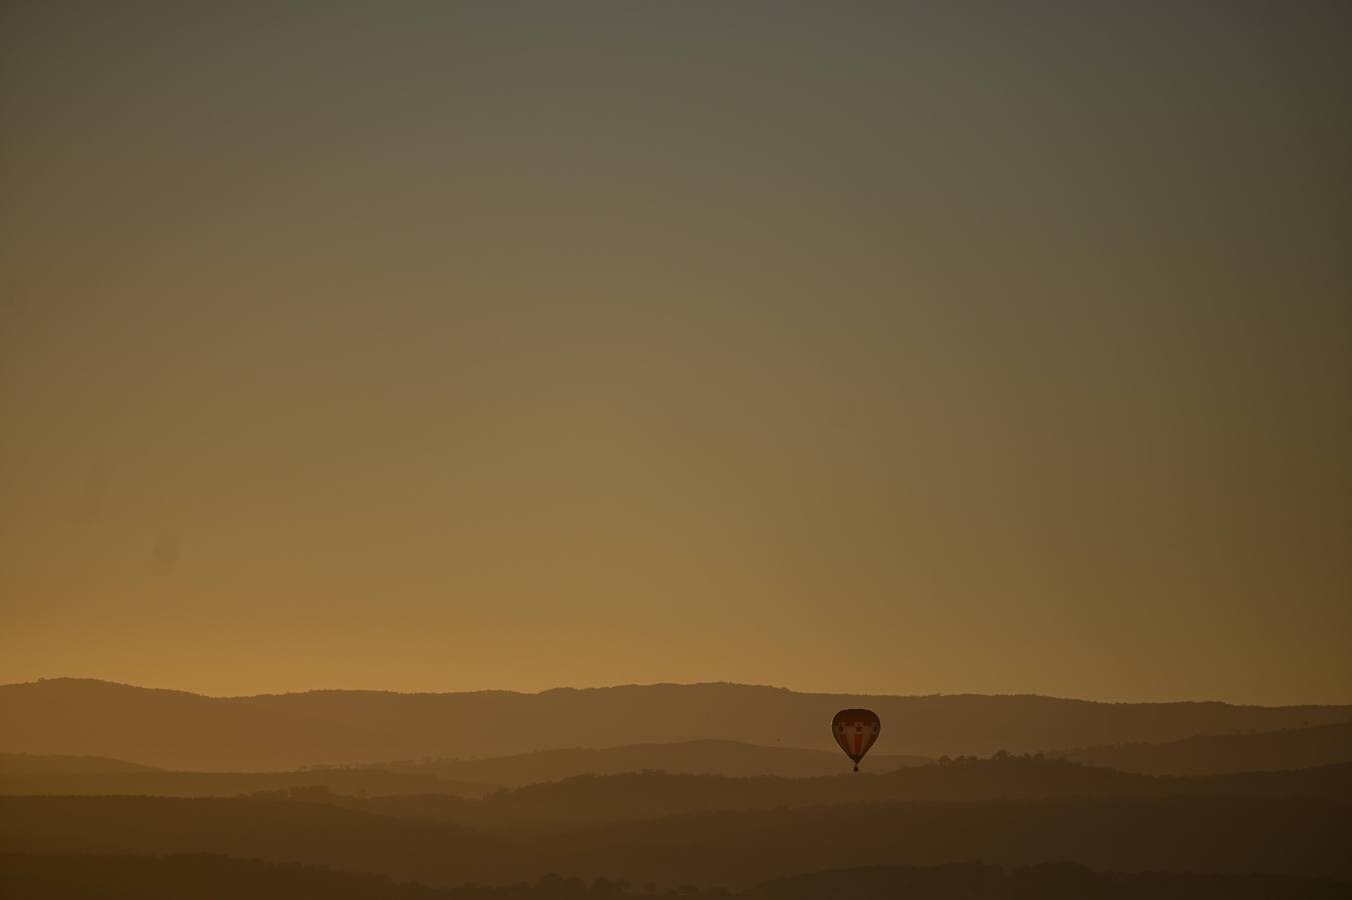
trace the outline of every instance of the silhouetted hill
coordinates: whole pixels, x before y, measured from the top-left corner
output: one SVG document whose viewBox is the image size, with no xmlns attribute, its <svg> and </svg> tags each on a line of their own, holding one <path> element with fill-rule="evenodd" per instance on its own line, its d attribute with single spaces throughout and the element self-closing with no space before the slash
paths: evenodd
<svg viewBox="0 0 1352 900">
<path fill-rule="evenodd" d="M 496 789 L 492 786 L 443 779 L 433 775 L 365 769 L 334 768 L 271 773 L 180 772 L 156 770 L 98 773 L 0 773 L 0 794 L 99 795 L 143 795 L 189 797 L 228 796 L 301 787 L 322 786 L 338 794 L 421 794 L 478 797 Z"/>
<path fill-rule="evenodd" d="M 1352 804 L 1311 799 L 1221 799 L 1175 798 L 1146 800 L 1070 798 L 959 803 L 877 803 L 741 812 L 715 812 L 663 818 L 557 835 L 541 846 L 569 864 L 568 872 L 587 879 L 603 872 L 638 883 L 646 880 L 741 886 L 775 877 L 835 868 L 881 865 L 932 865 L 978 859 L 1003 865 L 1025 865 L 1068 861 L 1109 871 L 1194 871 L 1306 875 L 1352 881 L 1352 856 L 1346 852 L 1346 833 Z"/>
<path fill-rule="evenodd" d="M 1268 708 L 1210 703 L 1110 704 L 1032 696 L 967 695 L 910 697 L 794 693 L 783 689 L 727 684 L 628 686 L 589 690 L 558 689 L 532 695 L 500 691 L 425 695 L 341 690 L 222 699 L 87 680 L 56 679 L 0 687 L 0 720 L 5 722 L 0 748 L 13 752 L 92 754 L 137 760 L 165 768 L 196 770 L 283 770 L 321 763 L 355 763 L 428 757 L 483 757 L 576 746 L 603 747 L 710 739 L 833 750 L 826 722 L 842 706 L 870 706 L 885 723 L 876 753 L 930 756 L 1065 749 L 1111 743 L 1169 741 L 1201 733 L 1226 733 L 1325 724 L 1352 719 L 1352 707 L 1314 706 Z"/>
<path fill-rule="evenodd" d="M 1088 747 L 1058 754 L 1068 759 L 1128 771 L 1152 774 L 1206 774 L 1303 768 L 1352 761 L 1352 721 L 1335 724 L 1248 734 L 1200 735 L 1161 744 L 1137 743 Z"/>
<path fill-rule="evenodd" d="M 980 859 L 1003 865 L 1072 862 L 1105 870 L 1258 873 L 1352 879 L 1352 858 L 1346 853 L 1345 828 L 1352 805 L 1317 799 L 1075 799 L 962 803 L 881 803 L 685 815 L 513 841 L 438 822 L 371 815 L 314 804 L 241 799 L 106 798 L 24 798 L 0 797 L 0 853 L 214 853 L 279 862 L 299 862 L 448 886 L 469 882 L 509 884 L 554 872 L 586 880 L 604 876 L 642 883 L 743 886 L 773 878 L 836 868 L 884 865 L 926 866 Z"/>
<path fill-rule="evenodd" d="M 0 854 L 0 895 L 31 900 L 193 900 L 303 900 L 308 897 L 329 900 L 444 900 L 451 892 L 415 883 L 395 883 L 385 876 L 337 871 L 326 868 L 204 854 L 158 856 L 71 854 Z"/>
<path fill-rule="evenodd" d="M 297 900 L 309 897 L 331 900 L 581 900 L 653 896 L 645 889 L 599 878 L 590 883 L 552 876 L 534 883 L 503 887 L 473 886 L 443 888 L 321 868 L 208 855 L 176 855 L 164 857 L 0 854 L 0 886 L 7 895 L 31 900 L 85 900 L 132 897 L 148 900 L 239 900 Z M 1213 900 L 1332 900 L 1349 897 L 1350 886 L 1332 881 L 1278 876 L 1177 873 L 1103 873 L 1072 864 L 1053 864 L 1005 870 L 999 866 L 967 863 L 927 867 L 882 866 L 828 871 L 767 881 L 734 895 L 720 889 L 701 891 L 697 886 L 669 887 L 666 893 L 681 896 L 738 896 L 751 900 L 838 900 L 843 897 L 906 897 L 927 900 L 1125 900 L 1168 897 Z"/>
<path fill-rule="evenodd" d="M 605 776 L 584 776 L 497 792 L 479 801 L 433 795 L 366 797 L 337 795 L 322 789 L 299 789 L 266 795 L 271 799 L 326 803 L 377 814 L 433 818 L 510 835 L 535 834 L 703 811 L 770 809 L 828 805 L 910 801 L 943 802 L 1085 797 L 1151 799 L 1178 797 L 1219 798 L 1309 798 L 1352 802 L 1352 764 L 1294 771 L 1191 778 L 1145 776 L 1054 760 L 1012 757 L 905 768 L 889 774 L 792 779 L 764 776 L 745 779 L 647 772 Z"/>
<path fill-rule="evenodd" d="M 1352 886 L 1333 881 L 1265 875 L 1238 875 L 1150 872 L 1140 873 L 1100 872 L 1076 864 L 1056 863 L 1016 868 L 1008 872 L 993 864 L 968 863 L 926 867 L 879 866 L 827 871 L 771 880 L 743 891 L 739 896 L 756 900 L 836 900 L 847 897 L 912 897 L 927 900 L 1126 900 L 1170 898 L 1193 900 L 1270 900 L 1274 898 L 1346 898 L 1352 895 Z"/>
<path fill-rule="evenodd" d="M 772 747 L 720 740 L 699 740 L 663 744 L 653 743 L 607 748 L 567 748 L 483 759 L 404 761 L 378 764 L 381 770 L 435 774 L 444 778 L 511 787 L 587 774 L 602 775 L 649 770 L 686 774 L 713 774 L 734 777 L 769 775 L 788 777 L 825 776 L 849 772 L 850 762 L 837 750 L 828 751 L 779 746 Z M 931 761 L 925 757 L 878 754 L 867 757 L 866 769 L 879 772 Z"/>
<path fill-rule="evenodd" d="M 139 854 L 206 853 L 335 867 L 445 885 L 472 881 L 506 883 L 547 871 L 532 849 L 448 822 L 377 816 L 327 805 L 271 801 L 252 798 L 67 797 L 0 797 L 0 852 L 37 853 L 116 853 Z"/>
<path fill-rule="evenodd" d="M 46 755 L 0 753 L 0 775 L 92 775 L 136 773 L 146 773 L 160 771 L 154 767 L 109 758 L 88 756 Z"/>
<path fill-rule="evenodd" d="M 578 748 L 475 760 L 400 761 L 351 767 L 316 766 L 290 772 L 246 773 L 169 771 L 102 758 L 0 754 L 0 794 L 226 796 L 322 785 L 337 794 L 444 794 L 477 798 L 500 788 L 561 779 L 580 774 L 612 774 L 647 770 L 742 777 L 767 774 L 789 777 L 818 776 L 848 772 L 850 763 L 841 753 L 781 747 L 763 747 L 726 741 L 699 741 L 674 744 L 652 744 L 594 750 Z M 877 771 L 931 762 L 921 757 L 870 756 L 867 768 Z"/>
</svg>

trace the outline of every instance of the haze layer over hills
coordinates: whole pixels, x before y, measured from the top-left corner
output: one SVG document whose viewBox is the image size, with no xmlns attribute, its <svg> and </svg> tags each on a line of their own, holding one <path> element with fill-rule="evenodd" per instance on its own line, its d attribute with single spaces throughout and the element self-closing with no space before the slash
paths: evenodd
<svg viewBox="0 0 1352 900">
<path fill-rule="evenodd" d="M 310 765 L 368 763 L 428 757 L 473 758 L 572 747 L 605 747 L 711 739 L 835 751 L 825 722 L 843 706 L 869 706 L 885 723 L 875 753 L 929 756 L 1044 751 L 1107 744 L 1180 740 L 1198 734 L 1274 730 L 1352 720 L 1352 706 L 1254 707 L 1208 702 L 1113 704 L 1033 696 L 942 695 L 918 697 L 805 694 L 775 688 L 725 684 L 627 686 L 588 690 L 560 689 L 534 694 L 503 692 L 424 694 L 342 691 L 222 698 L 79 679 L 56 679 L 0 686 L 0 719 L 7 724 L 0 750 L 21 753 L 94 754 L 172 769 L 234 771 L 277 771 Z"/>
<path fill-rule="evenodd" d="M 210 796 L 300 791 L 311 797 L 368 796 L 362 808 L 397 809 L 464 821 L 465 808 L 435 798 L 479 798 L 501 787 L 524 786 L 581 776 L 656 773 L 684 786 L 676 789 L 677 807 L 630 796 L 638 812 L 699 809 L 754 797 L 786 802 L 786 795 L 763 787 L 785 777 L 807 784 L 847 771 L 839 753 L 718 741 L 697 741 L 597 749 L 578 748 L 475 760 L 400 761 L 354 767 L 313 767 L 285 772 L 200 772 L 168 771 L 100 757 L 44 756 L 0 753 L 0 794 Z M 1054 754 L 1046 760 L 967 762 L 966 768 L 934 767 L 918 757 L 868 756 L 864 775 L 893 773 L 889 777 L 818 794 L 819 798 L 955 799 L 988 796 L 1036 796 L 1117 790 L 1129 782 L 1145 793 L 1198 792 L 1180 780 L 1145 780 L 1125 778 L 1125 773 L 1164 775 L 1233 775 L 1252 784 L 1285 771 L 1307 769 L 1311 779 L 1283 777 L 1272 792 L 1307 793 L 1340 764 L 1352 762 L 1352 725 L 1346 724 L 1250 734 L 1202 736 L 1163 744 L 1128 744 Z M 376 804 L 376 798 L 402 794 L 406 799 L 397 804 Z M 1091 763 L 1091 769 L 1055 763 L 1056 758 Z M 562 798 L 577 785 L 550 787 Z M 1222 789 L 1226 779 L 1215 778 L 1210 790 Z M 812 791 L 795 789 L 798 803 Z M 743 784 L 763 786 L 748 795 Z M 541 796 L 543 788 L 533 786 L 526 792 Z M 722 778 L 686 778 L 682 775 L 718 776 Z M 908 774 L 895 770 L 920 767 Z"/>
<path fill-rule="evenodd" d="M 397 694 L 337 691 L 240 698 L 214 698 L 90 681 L 58 680 L 0 687 L 0 886 L 62 900 L 88 895 L 43 887 L 62 882 L 35 854 L 74 854 L 136 896 L 151 896 L 176 877 L 191 885 L 211 876 L 256 881 L 263 896 L 288 880 L 376 897 L 411 896 L 544 879 L 539 888 L 511 888 L 512 896 L 561 896 L 588 881 L 619 897 L 617 884 L 746 889 L 753 896 L 825 897 L 869 881 L 872 867 L 951 866 L 977 859 L 1010 867 L 1064 864 L 1143 873 L 1119 882 L 1078 869 L 1029 883 L 977 868 L 950 884 L 942 873 L 926 873 L 966 898 L 1023 884 L 1102 891 L 1207 885 L 1200 871 L 1236 890 L 1262 885 L 1328 894 L 1330 883 L 1273 881 L 1283 877 L 1352 880 L 1341 835 L 1352 799 L 1352 707 L 1240 707 L 1214 703 L 1106 704 L 1038 697 L 861 697 L 805 694 L 739 685 L 660 685 L 537 694 Z M 830 710 L 867 703 L 883 713 L 884 737 L 859 776 L 829 743 Z M 320 872 L 280 871 L 234 861 L 144 864 L 136 857 L 208 854 L 361 873 L 424 885 L 405 888 Z M 895 744 L 951 751 L 936 761 L 896 752 Z M 488 753 L 536 741 L 568 745 L 522 753 Z M 259 770 L 271 760 L 351 763 Z M 151 768 L 172 761 L 234 771 L 180 771 Z M 1177 776 L 1125 771 L 1129 766 L 1214 773 Z M 979 760 L 973 747 L 1003 748 Z M 750 733 L 771 745 L 738 741 Z"/>
</svg>

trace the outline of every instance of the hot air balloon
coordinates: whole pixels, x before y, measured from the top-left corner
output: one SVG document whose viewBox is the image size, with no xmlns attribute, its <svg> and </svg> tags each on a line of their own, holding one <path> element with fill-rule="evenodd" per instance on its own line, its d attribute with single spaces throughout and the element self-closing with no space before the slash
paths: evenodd
<svg viewBox="0 0 1352 900">
<path fill-rule="evenodd" d="M 858 764 L 876 740 L 880 731 L 880 719 L 873 711 L 865 709 L 844 709 L 835 714 L 832 723 L 832 733 L 837 743 L 854 763 L 854 773 L 859 771 Z"/>
</svg>

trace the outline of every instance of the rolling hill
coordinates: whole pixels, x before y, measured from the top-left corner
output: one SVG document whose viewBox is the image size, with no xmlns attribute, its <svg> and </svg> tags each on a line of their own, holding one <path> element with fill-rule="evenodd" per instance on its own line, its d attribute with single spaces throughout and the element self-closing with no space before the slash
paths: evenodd
<svg viewBox="0 0 1352 900">
<path fill-rule="evenodd" d="M 146 795 L 176 797 L 228 796 L 305 787 L 322 787 L 337 794 L 368 795 L 416 794 L 479 797 L 493 790 L 493 786 L 443 779 L 434 775 L 369 769 L 334 768 L 285 772 L 184 772 L 160 770 L 95 772 L 0 772 L 0 795 Z"/>
<path fill-rule="evenodd" d="M 740 777 L 767 775 L 786 777 L 809 777 L 847 773 L 850 763 L 838 750 L 825 751 L 781 746 L 768 747 L 727 740 L 699 740 L 670 743 L 651 743 L 605 748 L 567 748 L 483 759 L 410 761 L 377 764 L 386 771 L 437 775 L 443 778 L 511 787 L 587 774 L 604 775 L 649 770 L 685 774 L 706 774 Z M 878 772 L 930 762 L 926 757 L 877 754 L 868 756 L 866 770 Z"/>
<path fill-rule="evenodd" d="M 1345 851 L 1345 827 L 1352 805 L 1319 799 L 1080 798 L 942 803 L 877 803 L 683 815 L 511 840 L 442 822 L 376 815 L 315 804 L 242 799 L 0 797 L 0 854 L 135 854 L 211 853 L 276 862 L 323 866 L 448 887 L 464 883 L 513 884 L 555 873 L 588 881 L 601 876 L 643 883 L 746 886 L 770 879 L 831 869 L 886 865 L 923 866 L 980 860 L 1012 867 L 1064 861 L 1114 871 L 1257 873 L 1352 880 L 1352 860 Z"/>
<path fill-rule="evenodd" d="M 1125 871 L 1193 871 L 1298 875 L 1352 880 L 1352 858 L 1346 853 L 1345 836 L 1352 805 L 1318 800 L 1164 798 L 1160 799 L 1069 798 L 1045 800 L 1008 800 L 959 803 L 877 803 L 738 812 L 712 812 L 627 823 L 557 835 L 541 845 L 557 860 L 567 860 L 567 872 L 586 879 L 597 875 L 671 883 L 680 880 L 737 887 L 779 876 L 836 868 L 882 865 L 924 866 L 978 860 L 1009 866 L 1068 861 L 1098 869 Z"/>
<path fill-rule="evenodd" d="M 267 799 L 330 804 L 383 815 L 437 819 L 510 836 L 535 835 L 677 815 L 716 811 L 765 810 L 891 802 L 971 802 L 1073 798 L 1156 800 L 1186 797 L 1212 799 L 1308 799 L 1352 803 L 1352 764 L 1283 772 L 1197 777 L 1155 777 L 1044 759 L 1005 758 L 906 768 L 888 774 L 797 779 L 766 777 L 741 778 L 649 772 L 602 776 L 581 776 L 501 791 L 477 801 L 441 795 L 353 797 L 315 788 L 269 793 Z"/>
<path fill-rule="evenodd" d="M 249 799 L 328 806 L 383 816 L 436 820 L 508 837 L 538 836 L 591 827 L 702 812 L 764 810 L 890 802 L 972 802 L 1066 798 L 1158 800 L 1173 798 L 1228 799 L 1309 799 L 1352 803 L 1352 763 L 1290 771 L 1187 777 L 1141 775 L 1050 759 L 1008 757 L 982 760 L 972 759 L 900 769 L 887 774 L 786 779 L 767 775 L 748 778 L 651 772 L 575 777 L 499 791 L 475 800 L 445 791 L 401 794 L 350 790 L 360 779 L 347 784 L 348 792 L 335 791 L 333 784 L 296 784 L 306 773 L 286 773 L 289 783 L 252 793 Z M 72 796 L 89 780 L 78 776 L 7 780 L 6 794 Z M 217 789 L 245 786 L 268 776 L 162 773 L 190 777 L 175 786 L 180 794 L 195 783 Z M 387 773 L 344 770 L 335 774 L 383 776 L 394 779 L 387 787 L 401 782 Z M 102 786 L 135 786 L 124 780 L 115 780 Z M 107 789 L 97 793 L 125 795 Z"/>
<path fill-rule="evenodd" d="M 144 900 L 238 900 L 294 900 L 299 897 L 323 897 L 327 900 L 556 900 L 653 896 L 646 888 L 601 878 L 588 883 L 556 876 L 507 888 L 469 885 L 445 889 L 373 875 L 204 854 L 162 856 L 0 854 L 0 885 L 10 895 L 31 900 L 106 900 L 110 897 L 134 897 Z M 1348 885 L 1328 880 L 1266 875 L 1098 872 L 1075 864 L 1049 864 L 1005 870 L 997 865 L 966 863 L 925 867 L 883 866 L 838 869 L 780 878 L 753 885 L 736 895 L 751 900 L 837 900 L 841 897 L 921 897 L 932 900 L 1080 900 L 1087 897 L 1135 898 L 1186 897 L 1190 900 L 1252 900 L 1280 897 L 1290 900 L 1339 900 L 1348 896 Z M 706 890 L 686 884 L 677 893 L 682 896 L 733 897 L 723 889 Z"/>
<path fill-rule="evenodd" d="M 1096 871 L 1076 864 L 1054 863 L 1020 867 L 1007 871 L 1000 866 L 972 863 L 925 867 L 883 866 L 837 869 L 772 880 L 746 889 L 740 896 L 757 900 L 836 900 L 843 897 L 922 897 L 928 900 L 1060 900 L 1166 898 L 1245 900 L 1269 900 L 1273 898 L 1347 898 L 1349 885 L 1327 880 L 1265 875 L 1241 875 L 1158 872 L 1129 873 Z"/>
<path fill-rule="evenodd" d="M 502 691 L 438 694 L 332 691 L 222 698 L 76 679 L 55 679 L 0 686 L 0 750 L 23 753 L 101 755 L 178 770 L 277 771 L 318 764 L 347 764 L 430 757 L 478 758 L 578 746 L 605 747 L 711 739 L 832 751 L 834 746 L 825 724 L 841 706 L 870 706 L 883 718 L 884 728 L 876 753 L 929 756 L 1055 750 L 1114 743 L 1171 741 L 1203 733 L 1232 733 L 1335 723 L 1352 719 L 1352 706 L 1253 707 L 1213 703 L 1111 704 L 1033 696 L 946 695 L 919 697 L 807 694 L 774 688 L 729 684 L 627 686 L 586 690 L 558 689 L 531 695 Z"/>
<path fill-rule="evenodd" d="M 377 816 L 333 806 L 237 798 L 87 797 L 0 797 L 0 852 L 23 853 L 150 854 L 203 853 L 324 866 L 445 885 L 468 882 L 507 883 L 528 875 L 541 875 L 544 865 L 536 852 L 513 842 L 445 822 Z"/>
<path fill-rule="evenodd" d="M 1128 771 L 1152 774 L 1188 775 L 1305 768 L 1352 761 L 1352 721 L 1306 728 L 1242 734 L 1215 734 L 1199 735 L 1167 743 L 1136 743 L 1090 747 L 1057 754 L 1067 759 Z"/>
<path fill-rule="evenodd" d="M 78 775 L 141 774 L 162 771 L 154 767 L 104 757 L 0 753 L 0 777 L 12 775 L 27 776 L 31 775 L 50 776 Z"/>
</svg>

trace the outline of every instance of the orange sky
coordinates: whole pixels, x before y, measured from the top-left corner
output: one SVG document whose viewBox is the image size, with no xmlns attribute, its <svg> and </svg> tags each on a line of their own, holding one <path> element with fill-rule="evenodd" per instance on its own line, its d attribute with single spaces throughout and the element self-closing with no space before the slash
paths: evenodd
<svg viewBox="0 0 1352 900">
<path fill-rule="evenodd" d="M 730 679 L 810 690 L 1035 692 L 1104 699 L 1212 698 L 1267 703 L 1352 701 L 1352 415 L 1350 78 L 1345 6 L 1044 15 L 1002 6 L 916 8 L 889 3 L 848 8 L 543 5 L 494 12 L 426 6 L 192 10 L 156 3 L 123 10 L 6 4 L 0 31 L 0 682 L 72 674 L 224 694 L 326 687 L 450 690 Z"/>
</svg>

